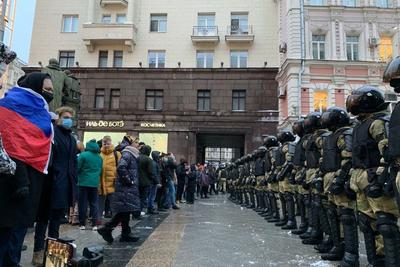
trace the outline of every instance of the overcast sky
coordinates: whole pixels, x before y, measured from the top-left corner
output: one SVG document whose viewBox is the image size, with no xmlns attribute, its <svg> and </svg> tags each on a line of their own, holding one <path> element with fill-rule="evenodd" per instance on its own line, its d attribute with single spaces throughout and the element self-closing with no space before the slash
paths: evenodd
<svg viewBox="0 0 400 267">
<path fill-rule="evenodd" d="M 12 49 L 17 53 L 18 57 L 24 61 L 24 62 L 28 62 L 29 56 L 29 51 L 31 39 L 32 29 L 34 14 L 36 0 L 17 0 L 16 15 L 15 19 L 14 36 L 13 40 Z"/>
</svg>

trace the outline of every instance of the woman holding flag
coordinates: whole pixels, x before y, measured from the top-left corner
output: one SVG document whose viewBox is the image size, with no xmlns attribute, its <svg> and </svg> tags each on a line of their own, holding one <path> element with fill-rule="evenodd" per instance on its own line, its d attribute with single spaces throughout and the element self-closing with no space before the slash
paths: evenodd
<svg viewBox="0 0 400 267">
<path fill-rule="evenodd" d="M 53 129 L 47 104 L 53 99 L 53 87 L 50 75 L 43 73 L 33 72 L 18 79 L 18 86 L 14 87 L 7 92 L 4 98 L 0 100 L 0 131 L 5 149 L 9 155 L 16 163 L 17 167 L 14 175 L 0 174 L 0 212 L 1 216 L 0 225 L 0 266 L 18 266 L 20 258 L 20 253 L 27 228 L 33 225 L 35 220 L 43 186 L 50 160 L 50 154 L 53 135 Z"/>
</svg>

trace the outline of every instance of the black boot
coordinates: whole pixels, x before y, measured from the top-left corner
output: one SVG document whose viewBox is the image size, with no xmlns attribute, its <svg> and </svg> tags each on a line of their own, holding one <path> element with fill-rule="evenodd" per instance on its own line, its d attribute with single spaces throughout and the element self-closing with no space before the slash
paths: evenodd
<svg viewBox="0 0 400 267">
<path fill-rule="evenodd" d="M 286 192 L 285 195 L 287 208 L 288 214 L 288 219 L 287 224 L 281 227 L 282 230 L 292 230 L 297 229 L 297 224 L 295 214 L 295 208 L 294 197 L 292 193 Z"/>
<path fill-rule="evenodd" d="M 337 211 L 337 206 L 332 203 L 330 203 L 327 211 L 331 233 L 331 237 L 333 242 L 333 246 L 332 248 L 328 253 L 321 255 L 321 259 L 324 260 L 334 261 L 338 261 L 342 259 L 344 254 L 344 245 L 341 240 L 340 235 L 340 226 L 339 217 Z"/>
<path fill-rule="evenodd" d="M 382 235 L 384 243 L 385 262 L 386 266 L 400 266 L 400 236 L 399 229 L 397 225 L 397 219 L 394 215 L 387 213 L 381 212 L 377 212 L 377 227 L 380 234 Z"/>
<path fill-rule="evenodd" d="M 308 227 L 308 222 L 306 216 L 306 209 L 304 201 L 304 195 L 300 194 L 299 194 L 297 199 L 298 203 L 297 203 L 300 213 L 301 222 L 298 229 L 291 231 L 292 234 L 299 235 L 305 233 Z"/>
<path fill-rule="evenodd" d="M 323 234 L 320 228 L 319 219 L 319 210 L 321 209 L 321 205 L 315 200 L 319 199 L 315 199 L 312 204 L 311 211 L 311 215 L 312 229 L 309 238 L 302 239 L 302 243 L 308 245 L 316 245 L 321 243 L 322 242 Z"/>
<path fill-rule="evenodd" d="M 273 192 L 270 194 L 270 198 L 272 207 L 272 214 L 271 218 L 268 219 L 267 216 L 265 219 L 268 221 L 266 222 L 272 223 L 279 222 L 280 220 L 279 213 L 279 209 L 277 204 L 277 200 L 275 195 Z"/>
<path fill-rule="evenodd" d="M 366 215 L 360 212 L 359 211 L 358 218 L 359 226 L 361 231 L 363 232 L 364 238 L 365 247 L 367 256 L 368 263 L 373 266 L 376 267 L 384 266 L 384 259 L 382 256 L 378 256 L 376 253 L 376 232 L 372 229 L 371 224 L 372 219 Z"/>
<path fill-rule="evenodd" d="M 321 202 L 321 207 L 319 211 L 319 220 L 321 228 L 324 234 L 325 234 L 325 238 L 322 243 L 314 247 L 319 253 L 326 253 L 330 251 L 332 249 L 333 245 L 332 235 L 331 231 L 330 224 L 327 213 L 327 203 L 322 204 Z"/>
<path fill-rule="evenodd" d="M 299 198 L 300 194 L 298 193 L 296 193 L 294 197 L 295 201 L 295 208 L 296 206 L 295 212 L 295 216 L 300 216 L 301 214 L 299 203 Z"/>
<path fill-rule="evenodd" d="M 275 226 L 281 227 L 287 224 L 288 219 L 287 214 L 287 209 L 285 197 L 283 193 L 279 193 L 279 197 L 281 204 L 282 213 L 282 217 L 280 221 L 276 223 L 275 222 Z"/>
<path fill-rule="evenodd" d="M 114 240 L 112 234 L 112 232 L 113 228 L 109 227 L 105 225 L 105 226 L 98 228 L 97 232 L 100 234 L 105 241 L 111 244 Z"/>
<path fill-rule="evenodd" d="M 271 212 L 271 205 L 270 201 L 268 197 L 268 193 L 266 192 L 262 192 L 261 197 L 264 204 L 264 209 L 262 213 L 262 216 L 269 216 L 269 215 Z"/>
<path fill-rule="evenodd" d="M 354 210 L 346 208 L 340 209 L 340 216 L 341 222 L 343 226 L 344 237 L 345 249 L 345 253 L 343 258 L 338 267 L 359 267 L 359 255 L 358 232 L 357 223 L 355 215 Z"/>
<path fill-rule="evenodd" d="M 249 197 L 250 201 L 250 202 L 248 206 L 246 207 L 249 208 L 254 209 L 255 207 L 255 197 L 253 189 L 252 191 L 251 189 L 249 193 L 250 199 Z"/>
</svg>

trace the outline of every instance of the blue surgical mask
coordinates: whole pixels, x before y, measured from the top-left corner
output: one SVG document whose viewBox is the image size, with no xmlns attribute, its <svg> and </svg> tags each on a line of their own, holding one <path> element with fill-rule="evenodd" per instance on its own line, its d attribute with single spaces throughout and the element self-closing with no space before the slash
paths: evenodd
<svg viewBox="0 0 400 267">
<path fill-rule="evenodd" d="M 71 129 L 73 125 L 73 122 L 71 118 L 63 118 L 62 121 L 61 125 L 65 128 L 67 129 Z"/>
</svg>

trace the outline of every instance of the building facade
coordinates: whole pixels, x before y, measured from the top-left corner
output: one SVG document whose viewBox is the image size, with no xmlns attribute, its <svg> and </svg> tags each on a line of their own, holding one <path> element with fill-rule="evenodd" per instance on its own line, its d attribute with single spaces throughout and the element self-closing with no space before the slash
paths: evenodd
<svg viewBox="0 0 400 267">
<path fill-rule="evenodd" d="M 280 114 L 279 127 L 284 128 L 289 126 L 293 120 L 312 111 L 322 111 L 331 106 L 345 107 L 345 100 L 352 90 L 366 84 L 376 86 L 385 91 L 388 101 L 396 102 L 397 98 L 388 85 L 382 83 L 382 75 L 388 61 L 393 57 L 399 55 L 400 1 L 394 0 L 304 0 L 304 9 L 300 5 L 302 1 L 279 1 L 280 25 L 280 69 L 277 78 L 279 85 L 279 108 Z"/>
<path fill-rule="evenodd" d="M 270 52 L 278 50 L 278 26 L 277 2 L 258 0 L 246 2 L 235 0 L 213 1 L 176 0 L 172 1 L 150 0 L 93 0 L 83 1 L 37 0 L 28 71 L 38 70 L 37 65 L 44 65 L 49 58 L 58 58 L 62 68 L 69 68 L 80 81 L 82 94 L 78 125 L 78 136 L 85 141 L 111 134 L 116 143 L 126 133 L 135 135 L 158 150 L 175 153 L 178 159 L 184 157 L 192 163 L 203 161 L 227 161 L 250 152 L 261 144 L 262 135 L 275 133 L 278 119 L 277 83 L 275 79 L 279 62 L 279 54 Z"/>
</svg>

